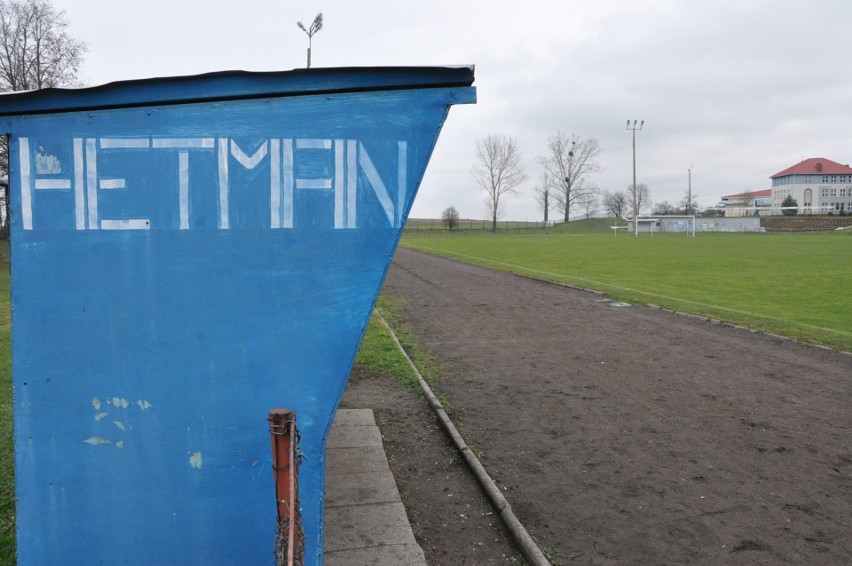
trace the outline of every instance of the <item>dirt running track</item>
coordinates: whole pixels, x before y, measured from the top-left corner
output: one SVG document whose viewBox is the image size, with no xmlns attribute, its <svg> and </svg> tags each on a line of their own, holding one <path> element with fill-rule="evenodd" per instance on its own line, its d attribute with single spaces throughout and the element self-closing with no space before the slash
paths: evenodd
<svg viewBox="0 0 852 566">
<path fill-rule="evenodd" d="M 618 563 L 851 564 L 852 554 L 852 356 L 646 307 L 619 307 L 592 293 L 514 276 L 401 248 L 396 254 L 384 291 L 399 300 L 403 316 L 447 372 L 436 388 L 448 396 L 456 423 L 540 546 L 554 552 L 556 563 Z"/>
</svg>

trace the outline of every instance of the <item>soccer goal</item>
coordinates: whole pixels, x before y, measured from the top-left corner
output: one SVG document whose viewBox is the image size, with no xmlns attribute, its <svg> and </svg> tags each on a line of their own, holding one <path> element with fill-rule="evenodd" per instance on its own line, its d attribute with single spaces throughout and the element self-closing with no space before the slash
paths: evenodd
<svg viewBox="0 0 852 566">
<path fill-rule="evenodd" d="M 636 236 L 640 233 L 647 233 L 652 235 L 656 232 L 663 233 L 678 233 L 682 232 L 689 236 L 694 237 L 696 232 L 696 215 L 657 215 L 652 217 L 640 217 L 636 219 L 624 219 L 631 223 L 636 222 L 636 224 L 627 228 L 629 232 L 635 230 Z"/>
</svg>

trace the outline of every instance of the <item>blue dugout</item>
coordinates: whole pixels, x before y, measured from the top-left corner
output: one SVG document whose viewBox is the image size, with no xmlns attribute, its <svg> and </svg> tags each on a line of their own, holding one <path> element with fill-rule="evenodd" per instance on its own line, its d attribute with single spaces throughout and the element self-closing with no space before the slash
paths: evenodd
<svg viewBox="0 0 852 566">
<path fill-rule="evenodd" d="M 282 405 L 296 410 L 304 456 L 299 477 L 307 564 L 322 562 L 325 440 L 364 331 L 434 145 L 451 105 L 476 102 L 472 67 L 315 69 L 270 73 L 232 72 L 123 82 L 85 89 L 53 89 L 0 96 L 0 125 L 10 136 L 10 172 L 13 365 L 18 556 L 21 564 L 270 564 L 277 519 L 266 412 Z"/>
</svg>

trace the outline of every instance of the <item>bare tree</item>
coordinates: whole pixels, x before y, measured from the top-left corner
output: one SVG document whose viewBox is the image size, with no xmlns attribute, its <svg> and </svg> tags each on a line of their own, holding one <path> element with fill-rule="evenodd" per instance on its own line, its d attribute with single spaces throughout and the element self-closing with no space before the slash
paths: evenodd
<svg viewBox="0 0 852 566">
<path fill-rule="evenodd" d="M 459 214 L 457 210 L 454 206 L 450 206 L 443 211 L 441 216 L 442 222 L 450 231 L 458 227 L 459 223 Z"/>
<path fill-rule="evenodd" d="M 589 174 L 599 171 L 600 167 L 597 160 L 601 150 L 599 141 L 594 138 L 581 138 L 575 134 L 570 137 L 560 132 L 548 139 L 548 151 L 546 156 L 539 156 L 538 160 L 551 177 L 556 202 L 563 214 L 563 218 L 566 223 L 569 219 L 571 206 L 582 199 L 584 195 L 593 189 L 587 185 L 587 178 Z"/>
<path fill-rule="evenodd" d="M 635 185 L 630 184 L 627 189 L 625 196 L 628 200 L 628 204 L 632 209 L 634 201 L 636 204 L 636 208 L 632 210 L 633 217 L 636 218 L 644 211 L 651 207 L 650 191 L 646 184 L 642 183 Z M 635 191 L 635 200 L 634 197 L 634 187 Z"/>
<path fill-rule="evenodd" d="M 604 191 L 602 198 L 604 209 L 613 216 L 617 218 L 623 218 L 628 210 L 627 194 L 623 192 L 614 192 Z"/>
<path fill-rule="evenodd" d="M 492 223 L 491 230 L 496 232 L 497 224 L 497 219 L 503 215 L 506 200 L 509 194 L 515 193 L 518 186 L 527 179 L 522 162 L 522 157 L 516 140 L 510 136 L 491 134 L 476 142 L 477 160 L 472 172 L 475 181 L 483 190 L 486 194 L 485 203 L 490 214 Z"/>
<path fill-rule="evenodd" d="M 655 204 L 652 209 L 652 214 L 657 215 L 671 215 L 676 214 L 680 212 L 675 205 L 666 200 L 664 200 Z"/>
<path fill-rule="evenodd" d="M 552 201 L 551 186 L 549 174 L 545 171 L 540 181 L 536 186 L 534 190 L 534 194 L 535 200 L 539 208 L 543 213 L 543 221 L 546 227 L 549 219 L 549 211 L 552 205 Z"/>
<path fill-rule="evenodd" d="M 586 191 L 581 195 L 576 202 L 577 207 L 579 207 L 585 219 L 591 218 L 598 212 L 599 200 L 599 192 L 596 188 L 592 190 Z"/>
<path fill-rule="evenodd" d="M 85 43 L 65 33 L 68 26 L 64 11 L 56 10 L 48 0 L 0 0 L 0 91 L 34 90 L 43 88 L 74 85 L 77 80 L 77 74 L 87 48 Z"/>
<path fill-rule="evenodd" d="M 678 204 L 680 213 L 687 215 L 696 215 L 700 213 L 700 206 L 697 201 L 697 195 L 692 194 L 691 190 L 684 192 L 682 197 Z"/>
<path fill-rule="evenodd" d="M 77 74 L 87 48 L 85 43 L 70 36 L 66 31 L 68 24 L 64 11 L 56 10 L 48 0 L 0 0 L 0 91 L 34 90 L 51 87 L 70 86 L 77 84 Z M 0 135 L 0 176 L 8 177 L 8 138 Z M 6 212 L 4 199 L 0 213 L 0 236 L 6 232 Z"/>
</svg>

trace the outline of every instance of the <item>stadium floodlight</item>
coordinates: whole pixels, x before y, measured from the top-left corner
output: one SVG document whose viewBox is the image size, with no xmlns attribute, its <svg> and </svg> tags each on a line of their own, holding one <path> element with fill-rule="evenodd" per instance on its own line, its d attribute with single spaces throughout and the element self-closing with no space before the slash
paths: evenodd
<svg viewBox="0 0 852 566">
<path fill-rule="evenodd" d="M 637 130 L 641 130 L 644 124 L 644 120 L 643 119 L 637 128 L 637 120 L 634 119 L 632 128 L 630 125 L 630 120 L 628 119 L 626 129 L 632 131 L 633 143 L 633 178 L 632 191 L 633 201 L 634 223 L 634 236 L 638 238 L 638 191 L 636 183 L 636 148 L 635 135 Z"/>
<path fill-rule="evenodd" d="M 297 22 L 297 26 L 306 33 L 309 39 L 309 46 L 307 50 L 307 68 L 311 68 L 311 44 L 313 35 L 322 29 L 323 21 L 322 13 L 320 11 L 316 16 L 309 29 L 300 21 Z"/>
</svg>

